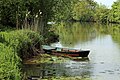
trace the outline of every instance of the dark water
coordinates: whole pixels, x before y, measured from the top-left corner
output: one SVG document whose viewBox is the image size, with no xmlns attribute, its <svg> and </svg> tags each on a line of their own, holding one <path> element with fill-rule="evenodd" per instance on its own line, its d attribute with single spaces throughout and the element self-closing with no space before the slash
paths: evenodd
<svg viewBox="0 0 120 80">
<path fill-rule="evenodd" d="M 58 25 L 54 25 L 58 27 L 55 27 L 56 34 L 59 34 L 60 40 L 59 38 L 59 42 L 51 44 L 53 46 L 63 47 L 79 49 L 88 49 L 91 51 L 89 55 L 89 60 L 77 61 L 68 60 L 67 62 L 63 63 L 56 63 L 58 64 L 52 63 L 46 63 L 38 65 L 26 65 L 24 69 L 25 69 L 26 73 L 31 76 L 39 76 L 39 75 L 43 78 L 55 77 L 59 77 L 63 76 L 68 77 L 74 77 L 78 76 L 81 77 L 81 80 L 86 80 L 87 77 L 87 80 L 120 80 L 120 25 L 115 25 L 111 24 L 107 25 L 103 25 L 90 23 L 62 23 Z"/>
</svg>

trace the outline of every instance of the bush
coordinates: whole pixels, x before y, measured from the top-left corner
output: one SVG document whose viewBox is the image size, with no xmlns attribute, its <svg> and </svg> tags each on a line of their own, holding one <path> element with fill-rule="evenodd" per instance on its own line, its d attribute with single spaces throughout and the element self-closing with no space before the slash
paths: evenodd
<svg viewBox="0 0 120 80">
<path fill-rule="evenodd" d="M 12 48 L 1 43 L 0 44 L 0 56 L 1 54 L 0 59 L 0 80 L 20 80 L 21 78 L 20 73 L 21 75 L 19 67 L 20 65 L 20 59 L 17 55 L 15 51 L 14 53 L 14 50 Z"/>
<path fill-rule="evenodd" d="M 40 47 L 41 42 L 42 44 L 43 38 L 43 37 L 37 33 L 33 31 L 25 30 L 15 30 L 17 31 L 4 32 L 0 32 L 0 41 L 6 45 L 7 47 L 8 45 L 14 49 L 15 49 L 15 50 L 22 59 L 24 59 L 31 56 L 36 54 L 35 49 L 39 49 Z"/>
<path fill-rule="evenodd" d="M 32 56 L 37 54 L 36 49 L 40 49 L 40 44 L 42 43 L 43 39 L 43 37 L 37 33 L 33 31 L 25 30 L 17 30 L 13 31 L 5 32 L 0 32 L 0 80 L 20 80 L 21 78 L 20 64 L 22 59 L 25 59 Z"/>
</svg>

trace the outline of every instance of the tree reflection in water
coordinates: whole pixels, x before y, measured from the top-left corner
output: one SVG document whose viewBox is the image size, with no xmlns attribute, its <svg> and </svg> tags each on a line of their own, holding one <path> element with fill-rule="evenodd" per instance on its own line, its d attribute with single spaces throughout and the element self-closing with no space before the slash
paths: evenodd
<svg viewBox="0 0 120 80">
<path fill-rule="evenodd" d="M 23 71 L 27 74 L 25 75 L 29 77 L 32 76 L 37 76 L 41 78 L 42 79 L 47 79 L 53 77 L 63 77 L 61 76 L 68 77 L 73 77 L 78 76 L 82 78 L 86 78 L 91 76 L 91 71 L 90 71 L 91 69 L 89 68 L 92 68 L 88 61 L 79 62 L 69 61 L 70 62 L 62 63 L 46 63 L 35 65 L 30 64 L 24 65 Z"/>
<path fill-rule="evenodd" d="M 52 77 L 74 77 L 78 76 L 81 77 L 80 80 L 84 80 L 87 78 L 88 78 L 87 80 L 103 80 L 104 78 L 107 80 L 113 80 L 114 77 L 117 80 L 119 80 L 119 77 L 120 75 L 118 71 L 116 71 L 116 69 L 118 70 L 120 69 L 120 65 L 118 64 L 120 61 L 120 35 L 120 25 L 110 24 L 106 25 L 102 24 L 88 23 L 65 23 L 63 22 L 59 24 L 55 24 L 53 29 L 55 30 L 55 33 L 59 35 L 60 42 L 58 43 L 53 44 L 53 46 L 55 46 L 60 43 L 61 47 L 76 48 L 90 48 L 91 52 L 89 58 L 90 56 L 90 60 L 76 61 L 69 60 L 68 62 L 62 63 L 45 63 L 37 65 L 25 65 L 23 69 L 25 73 L 26 71 L 26 75 L 31 76 L 39 76 L 42 78 L 46 78 L 48 79 Z M 113 71 L 112 77 L 110 71 Z M 96 77 L 99 78 L 101 79 L 96 79 Z"/>
</svg>

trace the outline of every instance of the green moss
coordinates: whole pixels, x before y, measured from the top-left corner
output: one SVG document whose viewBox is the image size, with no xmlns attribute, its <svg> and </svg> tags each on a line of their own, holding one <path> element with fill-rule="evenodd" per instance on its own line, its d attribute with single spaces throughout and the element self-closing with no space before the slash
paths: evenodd
<svg viewBox="0 0 120 80">
<path fill-rule="evenodd" d="M 73 77 L 67 77 L 61 76 L 63 77 L 52 77 L 48 79 L 51 80 L 92 80 L 89 78 L 83 78 L 79 76 Z M 43 80 L 49 80 L 47 79 L 40 79 Z"/>
<path fill-rule="evenodd" d="M 69 60 L 69 58 L 58 57 L 56 56 L 45 54 L 40 54 L 39 56 L 35 56 L 35 57 L 25 61 L 24 64 L 35 64 L 48 63 L 63 63 Z"/>
</svg>

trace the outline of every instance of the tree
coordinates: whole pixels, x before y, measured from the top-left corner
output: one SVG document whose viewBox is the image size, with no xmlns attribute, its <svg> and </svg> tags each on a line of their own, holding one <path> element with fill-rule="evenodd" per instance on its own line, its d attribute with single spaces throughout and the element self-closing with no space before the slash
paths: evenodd
<svg viewBox="0 0 120 80">
<path fill-rule="evenodd" d="M 120 0 L 117 0 L 117 1 L 113 3 L 112 8 L 110 12 L 109 18 L 110 22 L 115 22 L 120 23 Z"/>
<path fill-rule="evenodd" d="M 23 26 L 23 27 L 26 26 L 32 28 L 30 27 L 35 27 L 36 25 L 34 24 L 37 24 L 41 26 L 45 26 L 46 25 L 48 21 L 52 20 L 56 20 L 67 19 L 72 15 L 70 14 L 72 6 L 71 5 L 76 1 L 78 0 L 1 0 L 0 3 L 0 21 L 3 25 L 16 26 L 18 28 L 19 26 L 19 28 Z"/>
<path fill-rule="evenodd" d="M 95 11 L 95 21 L 97 22 L 101 22 L 105 23 L 108 22 L 108 18 L 109 12 L 110 11 L 105 5 L 99 4 L 101 5 L 97 5 Z"/>
<path fill-rule="evenodd" d="M 75 20 L 86 21 L 94 21 L 93 16 L 94 18 L 94 12 L 96 5 L 96 3 L 92 0 L 80 0 L 79 2 L 74 5 L 73 12 L 73 17 Z"/>
</svg>

